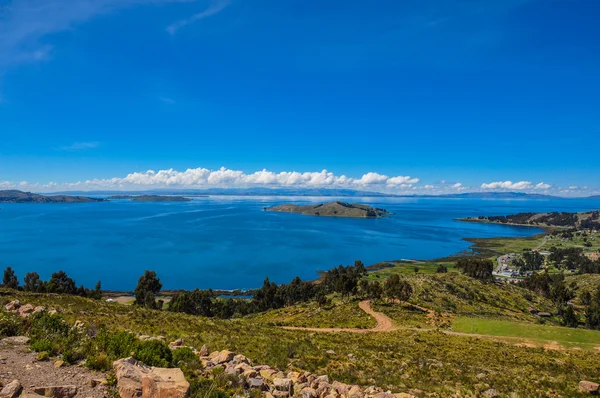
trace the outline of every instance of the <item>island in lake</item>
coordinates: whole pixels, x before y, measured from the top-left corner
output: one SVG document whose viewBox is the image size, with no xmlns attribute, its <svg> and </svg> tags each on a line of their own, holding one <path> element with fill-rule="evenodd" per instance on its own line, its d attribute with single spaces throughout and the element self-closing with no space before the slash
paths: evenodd
<svg viewBox="0 0 600 398">
<path fill-rule="evenodd" d="M 387 210 L 380 208 L 374 208 L 367 205 L 350 203 L 346 203 L 338 201 L 323 204 L 307 205 L 302 206 L 291 204 L 284 204 L 264 209 L 268 211 L 294 213 L 306 215 L 319 216 L 339 217 L 362 218 L 380 218 L 387 214 L 391 214 Z"/>
<path fill-rule="evenodd" d="M 191 199 L 186 197 L 178 196 L 172 196 L 150 195 L 116 195 L 108 197 L 111 199 L 127 199 L 132 201 L 145 202 L 184 202 L 191 201 Z"/>
<path fill-rule="evenodd" d="M 44 195 L 16 190 L 2 190 L 0 193 L 0 203 L 77 203 L 102 202 L 107 200 L 100 198 L 93 198 L 82 196 L 56 195 Z"/>
</svg>

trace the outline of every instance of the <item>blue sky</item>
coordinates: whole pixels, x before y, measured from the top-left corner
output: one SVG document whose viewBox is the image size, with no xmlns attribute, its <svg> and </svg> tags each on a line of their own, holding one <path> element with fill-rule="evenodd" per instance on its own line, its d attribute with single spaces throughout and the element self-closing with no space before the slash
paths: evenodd
<svg viewBox="0 0 600 398">
<path fill-rule="evenodd" d="M 405 0 L 401 1 L 191 0 L 0 0 L 0 187 L 19 187 L 36 191 L 78 189 L 276 185 L 355 187 L 362 189 L 415 193 L 490 190 L 518 190 L 582 196 L 600 191 L 600 73 L 600 2 L 593 0 Z"/>
</svg>

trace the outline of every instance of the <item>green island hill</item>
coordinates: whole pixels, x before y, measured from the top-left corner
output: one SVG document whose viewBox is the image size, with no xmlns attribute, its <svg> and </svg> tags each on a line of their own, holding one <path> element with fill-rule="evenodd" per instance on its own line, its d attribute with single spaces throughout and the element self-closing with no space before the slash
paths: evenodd
<svg viewBox="0 0 600 398">
<path fill-rule="evenodd" d="M 265 208 L 266 211 L 292 213 L 315 216 L 338 217 L 361 218 L 380 218 L 390 213 L 384 209 L 371 207 L 367 205 L 341 202 L 340 200 L 328 203 L 311 205 L 305 205 L 285 204 L 274 206 L 269 208 Z"/>
</svg>

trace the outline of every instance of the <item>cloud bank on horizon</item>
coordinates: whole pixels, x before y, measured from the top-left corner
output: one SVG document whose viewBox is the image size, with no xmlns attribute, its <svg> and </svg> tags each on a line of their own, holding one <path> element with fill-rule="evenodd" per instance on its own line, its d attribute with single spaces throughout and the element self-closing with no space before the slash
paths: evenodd
<svg viewBox="0 0 600 398">
<path fill-rule="evenodd" d="M 587 187 L 575 187 L 563 188 L 542 182 L 535 183 L 528 181 L 500 181 L 481 184 L 479 187 L 470 187 L 458 182 L 441 181 L 436 184 L 421 184 L 420 178 L 409 176 L 390 176 L 374 172 L 367 172 L 359 178 L 338 175 L 326 170 L 310 172 L 285 171 L 275 172 L 264 169 L 251 173 L 221 167 L 220 169 L 212 170 L 205 168 L 192 168 L 182 171 L 170 169 L 156 171 L 134 172 L 124 177 L 119 177 L 62 183 L 41 183 L 0 181 L 0 189 L 16 189 L 43 192 L 86 190 L 131 190 L 170 189 L 237 188 L 265 187 L 272 188 L 315 188 L 348 189 L 392 193 L 415 193 L 436 194 L 481 191 L 511 191 L 569 195 L 570 194 L 595 193 Z"/>
</svg>

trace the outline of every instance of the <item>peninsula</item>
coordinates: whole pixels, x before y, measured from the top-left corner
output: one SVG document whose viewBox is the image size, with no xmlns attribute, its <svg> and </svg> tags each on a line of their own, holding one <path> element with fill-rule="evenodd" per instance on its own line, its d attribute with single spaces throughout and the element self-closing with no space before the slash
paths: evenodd
<svg viewBox="0 0 600 398">
<path fill-rule="evenodd" d="M 503 216 L 483 216 L 459 219 L 459 221 L 491 223 L 528 226 L 549 227 L 576 228 L 585 229 L 600 230 L 600 211 L 591 211 L 578 213 L 562 212 L 538 213 L 530 212 L 520 213 Z"/>
<path fill-rule="evenodd" d="M 100 202 L 106 201 L 105 199 L 99 198 L 93 198 L 82 196 L 56 195 L 42 195 L 29 192 L 25 192 L 17 190 L 2 190 L 0 193 L 0 203 L 77 203 Z"/>
<path fill-rule="evenodd" d="M 330 203 L 311 205 L 306 205 L 302 206 L 291 204 L 284 204 L 264 209 L 268 211 L 294 213 L 306 215 L 317 216 L 342 217 L 357 218 L 380 218 L 390 213 L 386 210 L 381 208 L 374 208 L 367 205 L 359 204 L 347 203 L 339 201 L 330 202 Z"/>
<path fill-rule="evenodd" d="M 189 198 L 181 196 L 172 196 L 150 195 L 115 195 L 108 198 L 111 199 L 127 199 L 132 201 L 143 202 L 183 202 L 192 201 Z"/>
</svg>

